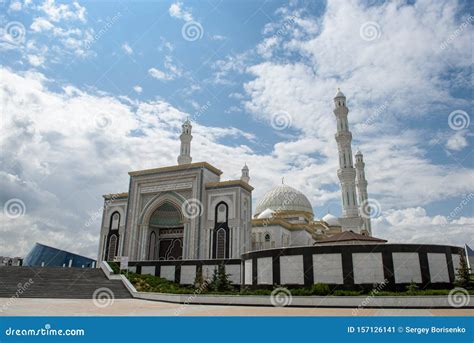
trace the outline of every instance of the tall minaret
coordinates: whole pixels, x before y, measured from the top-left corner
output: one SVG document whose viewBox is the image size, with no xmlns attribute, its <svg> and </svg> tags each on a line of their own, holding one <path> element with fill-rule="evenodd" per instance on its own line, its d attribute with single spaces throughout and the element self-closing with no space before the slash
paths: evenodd
<svg viewBox="0 0 474 343">
<path fill-rule="evenodd" d="M 358 150 L 355 156 L 356 160 L 355 166 L 356 170 L 356 183 L 359 203 L 360 209 L 359 209 L 364 225 L 365 234 L 371 236 L 371 218 L 370 220 L 371 210 L 370 205 L 368 201 L 368 197 L 367 188 L 368 183 L 365 177 L 365 164 L 363 160 L 363 154 Z"/>
<path fill-rule="evenodd" d="M 349 130 L 347 117 L 349 112 L 346 106 L 346 98 L 339 88 L 334 100 L 335 107 L 333 111 L 336 117 L 337 123 L 337 132 L 335 136 L 338 145 L 339 163 L 340 167 L 337 172 L 341 185 L 343 214 L 339 221 L 341 224 L 343 231 L 351 230 L 355 232 L 359 232 L 362 225 L 362 220 L 359 215 L 356 194 L 356 187 L 355 182 L 356 172 L 353 166 L 351 145 L 352 135 Z"/>
<path fill-rule="evenodd" d="M 191 146 L 192 135 L 191 134 L 192 126 L 188 118 L 182 125 L 182 132 L 180 136 L 181 143 L 180 154 L 177 160 L 179 165 L 184 164 L 188 164 L 192 162 L 192 159 L 190 154 Z"/>
<path fill-rule="evenodd" d="M 249 174 L 249 169 L 247 165 L 246 166 L 246 162 L 245 164 L 241 171 L 242 171 L 241 177 L 240 179 L 245 182 L 248 183 L 249 183 L 250 179 Z"/>
</svg>

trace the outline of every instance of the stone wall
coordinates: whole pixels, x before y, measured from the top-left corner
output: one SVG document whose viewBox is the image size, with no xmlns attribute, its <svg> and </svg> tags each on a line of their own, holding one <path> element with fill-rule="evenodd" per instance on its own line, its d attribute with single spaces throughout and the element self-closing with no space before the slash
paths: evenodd
<svg viewBox="0 0 474 343">
<path fill-rule="evenodd" d="M 452 286 L 459 263 L 460 255 L 465 253 L 461 247 L 436 245 L 400 244 L 371 244 L 369 245 L 337 245 L 302 247 L 274 249 L 252 252 L 242 255 L 243 265 L 244 284 L 253 287 L 268 287 L 269 285 L 308 286 L 318 283 L 328 284 L 343 289 L 353 289 L 372 288 L 376 285 L 383 284 L 383 290 L 393 289 L 404 290 L 407 285 L 413 282 L 422 287 L 439 288 Z"/>
</svg>

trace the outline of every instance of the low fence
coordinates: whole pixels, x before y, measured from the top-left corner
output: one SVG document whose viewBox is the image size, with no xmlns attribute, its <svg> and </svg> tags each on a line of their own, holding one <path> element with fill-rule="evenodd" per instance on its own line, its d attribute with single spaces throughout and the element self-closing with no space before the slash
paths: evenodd
<svg viewBox="0 0 474 343">
<path fill-rule="evenodd" d="M 460 247 L 437 245 L 403 244 L 380 244 L 376 245 L 339 245 L 300 247 L 264 250 L 246 253 L 242 255 L 243 269 L 243 285 L 253 288 L 269 287 L 273 285 L 304 286 L 308 287 L 317 283 L 322 283 L 343 289 L 371 289 L 376 285 L 381 285 L 381 290 L 404 290 L 408 284 L 415 283 L 421 288 L 444 288 L 451 287 L 464 250 Z"/>
</svg>

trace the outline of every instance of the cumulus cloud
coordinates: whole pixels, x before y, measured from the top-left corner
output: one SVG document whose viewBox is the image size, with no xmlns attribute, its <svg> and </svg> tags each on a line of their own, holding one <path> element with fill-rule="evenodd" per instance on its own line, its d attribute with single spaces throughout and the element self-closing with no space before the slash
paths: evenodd
<svg viewBox="0 0 474 343">
<path fill-rule="evenodd" d="M 446 148 L 459 151 L 468 145 L 465 130 L 452 134 L 447 118 L 452 109 L 470 105 L 469 101 L 456 97 L 447 90 L 458 83 L 456 78 L 445 78 L 453 65 L 461 69 L 470 69 L 470 34 L 473 28 L 468 26 L 450 42 L 449 48 L 441 49 L 442 43 L 463 24 L 463 17 L 459 18 L 455 2 L 444 1 L 442 6 L 435 2 L 419 1 L 412 5 L 389 2 L 375 6 L 367 6 L 357 1 L 330 1 L 322 18 L 315 18 L 301 10 L 281 8 L 281 20 L 265 26 L 264 33 L 265 37 L 255 50 L 264 60 L 250 65 L 252 58 L 247 58 L 243 68 L 237 68 L 237 56 L 230 56 L 216 64 L 218 81 L 232 72 L 245 73 L 252 79 L 244 84 L 245 97 L 241 104 L 258 120 L 271 124 L 279 113 L 287 113 L 290 118 L 291 128 L 299 133 L 298 143 L 307 139 L 317 141 L 313 153 L 319 155 L 318 163 L 336 168 L 337 147 L 333 136 L 336 129 L 332 100 L 337 87 L 341 86 L 348 99 L 350 127 L 353 133 L 353 150 L 357 145 L 364 151 L 369 181 L 369 192 L 387 208 L 423 205 L 456 196 L 466 190 L 474 190 L 468 181 L 474 177 L 474 171 L 466 166 L 460 169 L 458 164 L 437 164 L 430 159 L 427 152 L 433 147 L 428 143 L 434 133 L 406 123 L 413 118 L 431 118 L 433 112 L 445 113 L 446 131 L 453 135 L 447 140 Z M 293 154 L 308 154 L 308 149 L 305 144 L 294 144 Z M 375 31 L 373 39 L 364 30 L 368 22 Z"/>
<path fill-rule="evenodd" d="M 172 80 L 183 75 L 183 73 L 181 69 L 173 63 L 171 56 L 165 56 L 164 65 L 166 71 L 161 70 L 157 68 L 153 67 L 148 70 L 149 75 L 156 79 L 164 81 L 167 81 Z"/>
<path fill-rule="evenodd" d="M 183 4 L 183 3 L 178 1 L 174 3 L 170 6 L 169 11 L 170 16 L 175 18 L 180 19 L 187 21 L 190 21 L 194 19 L 190 10 L 185 8 Z"/>
<path fill-rule="evenodd" d="M 124 43 L 122 46 L 122 50 L 128 55 L 132 55 L 133 54 L 133 50 L 129 44 L 128 43 Z"/>
<path fill-rule="evenodd" d="M 174 76 L 158 69 L 153 67 L 148 70 L 148 72 L 153 78 L 166 81 L 174 79 Z"/>
<path fill-rule="evenodd" d="M 456 132 L 450 136 L 446 143 L 446 148 L 450 150 L 457 151 L 459 151 L 465 148 L 469 145 L 467 140 L 466 137 L 468 135 L 468 131 L 466 130 L 461 130 Z"/>
<path fill-rule="evenodd" d="M 86 22 L 85 14 L 86 16 L 86 9 L 77 2 L 75 1 L 70 4 L 63 3 L 58 5 L 54 0 L 45 0 L 38 8 L 44 12 L 47 17 L 51 20 L 55 22 L 59 22 L 65 20 L 77 20 L 82 22 Z"/>
<path fill-rule="evenodd" d="M 460 213 L 461 217 L 457 219 L 453 219 L 442 215 L 429 216 L 423 207 L 408 208 L 400 210 L 390 210 L 373 220 L 374 236 L 380 237 L 389 238 L 389 243 L 411 243 L 434 244 L 450 244 L 460 246 L 468 245 L 473 243 L 474 231 L 474 220 L 472 206 L 466 208 Z M 440 237 L 446 238 L 440 241 Z"/>
<path fill-rule="evenodd" d="M 89 93 L 72 86 L 63 86 L 61 91 L 50 91 L 47 86 L 51 81 L 38 72 L 28 72 L 19 74 L 4 68 L 0 70 L 0 96 L 5 114 L 0 131 L 0 159 L 2 167 L 0 171 L 0 202 L 3 206 L 9 199 L 18 198 L 26 205 L 25 215 L 18 218 L 10 218 L 3 213 L 1 231 L 2 240 L 1 249 L 4 255 L 24 255 L 35 241 L 73 250 L 93 257 L 96 252 L 100 222 L 96 217 L 89 226 L 92 217 L 102 206 L 101 194 L 127 190 L 129 171 L 175 164 L 179 149 L 179 129 L 187 115 L 163 100 L 130 104 L 110 95 Z M 237 177 L 247 155 L 249 161 L 253 159 L 251 150 L 242 146 L 232 147 L 220 144 L 217 140 L 241 136 L 251 138 L 246 132 L 233 128 L 204 127 L 194 123 L 193 157 L 195 161 L 208 161 L 224 169 L 227 178 Z M 219 161 L 226 160 L 229 155 L 240 157 L 223 165 Z"/>
<path fill-rule="evenodd" d="M 465 208 L 454 216 L 430 215 L 427 210 L 429 204 L 458 198 L 463 192 L 474 192 L 472 167 L 434 161 L 429 154 L 433 132 L 428 127 L 412 125 L 411 119 L 422 123 L 437 115 L 446 125 L 441 145 L 454 152 L 467 148 L 469 134 L 464 131 L 454 132 L 448 126 L 447 116 L 453 109 L 468 108 L 472 103 L 448 91 L 451 87 L 468 86 L 463 77 L 446 77 L 453 67 L 462 70 L 470 67 L 470 26 L 465 27 L 450 40 L 465 18 L 457 12 L 457 3 L 452 1 L 432 2 L 421 0 L 411 5 L 395 2 L 369 7 L 354 1 L 330 1 L 323 16 L 316 19 L 303 10 L 296 10 L 289 6 L 276 11 L 281 20 L 265 25 L 262 41 L 253 49 L 225 57 L 215 63 L 213 82 L 219 86 L 236 85 L 235 74 L 245 75 L 243 89 L 233 88 L 231 98 L 240 102 L 238 115 L 249 113 L 256 120 L 271 125 L 277 113 L 288 113 L 292 119 L 288 131 L 272 131 L 278 142 L 235 128 L 208 127 L 194 122 L 193 161 L 207 161 L 224 170 L 224 179 L 238 178 L 244 161 L 249 165 L 255 200 L 285 177 L 286 182 L 305 193 L 316 208 L 340 209 L 340 193 L 336 171 L 338 167 L 332 98 L 338 85 L 347 94 L 350 110 L 349 119 L 354 141 L 353 148 L 359 146 L 364 153 L 370 196 L 381 203 L 382 216 L 374 220 L 374 235 L 394 241 L 439 243 L 439 236 L 445 237 L 445 243 L 462 245 L 472 235 L 473 213 Z M 0 175 L 2 203 L 14 197 L 24 200 L 27 210 L 23 217 L 16 219 L 2 217 L 2 236 L 7 238 L 2 254 L 21 255 L 37 240 L 61 247 L 77 247 L 76 251 L 93 257 L 97 249 L 99 221 L 85 225 L 101 206 L 101 194 L 128 190 L 127 171 L 175 164 L 179 145 L 178 135 L 181 123 L 187 114 L 166 101 L 133 102 L 102 92 L 98 93 L 56 84 L 54 92 L 47 87 L 55 82 L 36 72 L 17 73 L 2 68 L 0 78 L 0 94 L 7 114 L 0 136 L 2 169 Z M 32 34 L 53 33 L 69 51 L 82 51 L 85 36 L 93 37 L 93 32 L 74 25 L 86 22 L 85 12 L 79 4 L 59 5 L 49 0 L 40 17 L 31 24 Z M 162 65 L 149 68 L 149 75 L 164 82 L 186 75 L 170 56 L 165 56 Z M 29 64 L 38 65 L 42 58 L 47 61 L 51 52 L 32 37 L 27 43 Z M 170 16 L 183 20 L 192 20 L 192 12 L 179 1 L 169 7 Z M 368 22 L 376 22 L 375 39 L 363 37 L 360 29 Z M 162 38 L 161 51 L 171 53 L 175 47 Z M 266 153 L 255 153 L 257 147 L 265 147 Z M 143 89 L 137 84 L 133 90 L 139 94 Z M 215 111 L 211 103 L 207 111 Z"/>
</svg>

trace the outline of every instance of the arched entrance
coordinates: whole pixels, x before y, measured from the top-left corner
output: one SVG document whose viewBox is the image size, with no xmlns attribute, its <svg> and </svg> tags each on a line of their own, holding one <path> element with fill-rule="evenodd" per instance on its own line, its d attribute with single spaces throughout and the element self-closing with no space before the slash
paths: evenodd
<svg viewBox="0 0 474 343">
<path fill-rule="evenodd" d="M 163 202 L 151 215 L 148 227 L 149 228 L 148 237 L 148 253 L 147 260 L 178 260 L 183 258 L 183 234 L 184 230 L 182 220 L 181 212 L 175 205 L 169 202 Z"/>
</svg>

